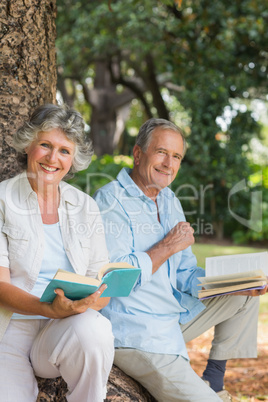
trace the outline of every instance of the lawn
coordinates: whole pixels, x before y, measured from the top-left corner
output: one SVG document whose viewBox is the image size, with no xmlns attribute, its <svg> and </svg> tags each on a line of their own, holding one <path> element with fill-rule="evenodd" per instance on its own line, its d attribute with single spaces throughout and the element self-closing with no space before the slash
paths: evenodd
<svg viewBox="0 0 268 402">
<path fill-rule="evenodd" d="M 210 244 L 196 243 L 191 247 L 197 258 L 198 265 L 204 268 L 205 266 L 205 258 L 208 257 L 223 255 L 241 254 L 246 253 L 255 253 L 264 251 L 268 251 L 266 249 L 262 249 L 258 248 L 244 246 L 226 245 Z"/>
</svg>

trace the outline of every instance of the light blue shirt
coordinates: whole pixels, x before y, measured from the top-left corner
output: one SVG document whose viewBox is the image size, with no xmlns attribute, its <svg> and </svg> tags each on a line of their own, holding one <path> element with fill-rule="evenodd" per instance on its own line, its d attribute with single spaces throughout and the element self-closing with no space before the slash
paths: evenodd
<svg viewBox="0 0 268 402">
<path fill-rule="evenodd" d="M 95 198 L 102 214 L 107 245 L 110 256 L 111 262 L 126 262 L 142 269 L 142 273 L 138 282 L 128 298 L 111 298 L 110 304 L 101 311 L 112 323 L 116 347 L 130 347 L 154 353 L 172 354 L 181 355 L 188 359 L 187 351 L 179 324 L 188 322 L 206 307 L 197 299 L 198 283 L 197 277 L 204 276 L 204 270 L 196 266 L 196 259 L 190 247 L 173 255 L 152 275 L 152 262 L 146 251 L 162 239 L 179 221 L 186 221 L 180 202 L 169 188 L 162 189 L 157 198 L 160 220 L 159 224 L 155 203 L 142 192 L 129 175 L 129 170 L 123 168 L 115 180 L 96 192 Z"/>
<path fill-rule="evenodd" d="M 33 288 L 30 293 L 40 298 L 48 284 L 54 276 L 58 268 L 59 269 L 63 269 L 70 272 L 74 272 L 69 260 L 64 249 L 61 233 L 59 222 L 51 225 L 43 224 L 44 232 L 44 237 L 45 241 L 44 246 L 44 254 L 39 275 L 37 280 Z M 31 315 L 23 315 L 14 313 L 11 319 L 47 319 L 47 317 Z"/>
<path fill-rule="evenodd" d="M 59 223 L 47 225 L 48 224 L 43 224 L 45 240 L 44 247 L 44 253 L 40 271 L 38 278 L 33 288 L 30 293 L 40 298 L 42 295 L 46 287 L 53 277 L 58 269 L 62 269 L 71 272 L 75 272 L 68 258 L 64 248 L 63 243 L 60 226 Z"/>
</svg>

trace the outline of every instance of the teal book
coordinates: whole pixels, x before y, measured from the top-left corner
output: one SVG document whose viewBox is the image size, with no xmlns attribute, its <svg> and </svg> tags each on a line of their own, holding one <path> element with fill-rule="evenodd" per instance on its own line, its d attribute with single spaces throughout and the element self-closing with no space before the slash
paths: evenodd
<svg viewBox="0 0 268 402">
<path fill-rule="evenodd" d="M 101 285 L 106 283 L 107 287 L 100 297 L 125 297 L 129 295 L 139 276 L 141 271 L 141 269 L 132 266 L 126 263 L 110 263 L 101 268 L 98 274 L 98 279 L 88 277 L 74 273 L 59 269 L 56 273 L 54 277 L 47 286 L 39 301 L 44 302 L 52 302 L 56 296 L 54 292 L 55 289 L 59 288 L 63 290 L 66 297 L 72 300 L 78 300 L 88 296 L 98 290 Z"/>
</svg>

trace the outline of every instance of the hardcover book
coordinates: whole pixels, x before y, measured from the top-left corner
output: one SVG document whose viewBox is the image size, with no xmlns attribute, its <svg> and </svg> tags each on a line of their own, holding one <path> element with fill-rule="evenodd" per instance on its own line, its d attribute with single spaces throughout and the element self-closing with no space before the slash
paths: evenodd
<svg viewBox="0 0 268 402">
<path fill-rule="evenodd" d="M 56 273 L 54 277 L 47 286 L 40 299 L 43 302 L 52 302 L 56 296 L 54 290 L 58 288 L 62 289 L 66 297 L 72 300 L 78 300 L 88 296 L 96 291 L 103 283 L 107 285 L 107 290 L 106 288 L 100 297 L 125 297 L 129 295 L 139 276 L 141 271 L 141 269 L 132 266 L 126 263 L 110 263 L 103 266 L 98 273 L 98 278 L 96 279 L 59 269 Z"/>
<path fill-rule="evenodd" d="M 210 257 L 206 259 L 206 277 L 198 278 L 201 283 L 199 284 L 202 288 L 198 293 L 199 299 L 203 299 L 246 290 L 255 289 L 262 289 L 267 285 L 268 267 L 268 252 L 241 254 L 224 256 Z"/>
</svg>

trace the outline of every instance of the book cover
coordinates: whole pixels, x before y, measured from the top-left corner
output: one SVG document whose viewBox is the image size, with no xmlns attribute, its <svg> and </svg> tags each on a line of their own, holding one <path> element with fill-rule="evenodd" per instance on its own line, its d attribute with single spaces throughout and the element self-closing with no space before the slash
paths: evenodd
<svg viewBox="0 0 268 402">
<path fill-rule="evenodd" d="M 141 271 L 141 268 L 136 268 L 127 264 L 122 264 L 118 263 L 116 264 L 109 264 L 105 266 L 107 268 L 101 273 L 102 277 L 99 279 L 90 278 L 70 272 L 59 269 L 54 277 L 47 286 L 40 299 L 43 302 L 52 302 L 56 296 L 54 292 L 55 289 L 60 288 L 64 291 L 66 297 L 72 300 L 78 300 L 88 296 L 96 291 L 103 283 L 108 285 L 107 287 L 100 297 L 125 297 L 129 295 L 139 276 Z"/>
</svg>

